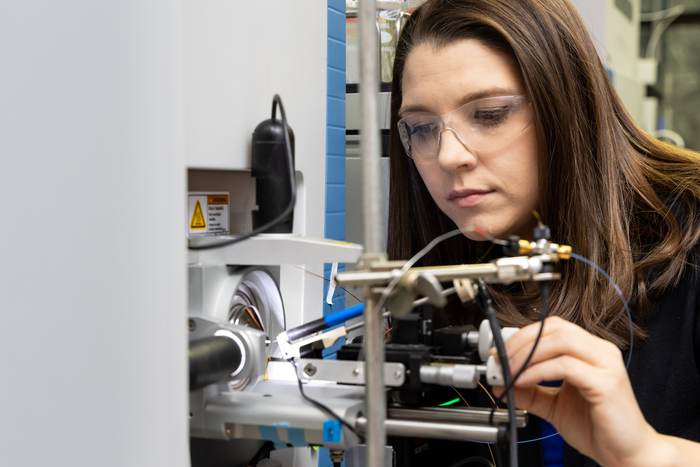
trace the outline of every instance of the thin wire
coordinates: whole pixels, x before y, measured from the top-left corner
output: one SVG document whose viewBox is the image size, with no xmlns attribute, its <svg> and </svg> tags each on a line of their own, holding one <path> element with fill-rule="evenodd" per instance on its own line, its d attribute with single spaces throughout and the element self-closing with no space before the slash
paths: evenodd
<svg viewBox="0 0 700 467">
<path fill-rule="evenodd" d="M 413 265 L 429 252 L 438 244 L 443 241 L 450 238 L 463 233 L 463 231 L 459 229 L 455 229 L 435 238 L 425 247 L 408 260 L 384 290 L 373 310 L 367 311 L 370 313 L 377 313 L 382 309 L 388 297 L 400 280 Z M 364 342 L 358 355 L 358 361 L 363 360 L 364 354 Z"/>
<path fill-rule="evenodd" d="M 295 265 L 296 268 L 301 270 L 306 273 L 316 277 L 324 280 L 330 283 L 330 279 L 328 279 L 322 276 Z M 343 287 L 338 285 L 335 286 L 339 288 L 351 296 L 356 300 L 357 300 L 358 304 L 362 303 L 362 300 L 361 300 L 356 296 Z M 345 297 L 345 301 L 349 303 L 349 299 L 348 301 Z"/>
<path fill-rule="evenodd" d="M 497 354 L 501 363 L 503 376 L 506 387 L 512 388 L 505 393 L 507 397 L 508 407 L 507 407 L 509 418 L 508 423 L 510 438 L 509 436 L 510 464 L 511 467 L 518 467 L 517 428 L 515 414 L 515 405 L 514 392 L 512 389 L 513 382 L 504 342 L 501 332 L 501 328 L 489 294 L 484 281 L 480 279 L 475 282 L 478 287 L 478 292 L 477 296 L 479 306 L 482 312 L 487 318 L 492 331 L 493 339 L 497 350 Z M 493 426 L 493 410 L 490 417 L 489 423 Z"/>
<path fill-rule="evenodd" d="M 453 390 L 457 393 L 459 397 L 467 406 L 467 407 L 471 407 L 470 406 L 466 400 L 461 394 L 455 387 L 451 386 Z M 486 443 L 492 458 L 494 466 L 495 467 L 497 466 L 494 456 L 493 449 L 492 451 L 490 443 Z M 479 383 L 482 388 L 488 393 L 481 383 Z M 499 462 L 501 461 L 500 454 L 499 455 Z"/>
<path fill-rule="evenodd" d="M 630 328 L 630 345 L 629 352 L 626 364 L 626 369 L 629 369 L 632 355 L 634 340 L 634 328 L 633 322 L 628 304 L 618 286 L 608 274 L 599 266 L 592 261 L 579 255 L 572 253 L 571 257 L 581 261 L 593 267 L 605 277 L 613 286 L 615 290 L 623 302 L 628 319 Z"/>
<path fill-rule="evenodd" d="M 498 239 L 492 236 L 487 232 L 483 229 L 479 228 L 477 228 L 473 231 L 483 236 L 488 240 L 495 244 L 502 245 L 504 246 L 508 244 L 508 242 L 504 240 Z"/>
<path fill-rule="evenodd" d="M 590 260 L 577 254 L 572 253 L 571 257 L 581 261 L 595 268 L 599 272 L 611 283 L 623 302 L 627 315 L 630 327 L 630 348 L 626 365 L 626 369 L 628 369 L 631 361 L 634 338 L 633 327 L 633 323 L 628 304 L 618 286 L 608 274 L 599 266 Z M 518 444 L 534 442 L 550 438 L 556 436 L 561 436 L 558 432 L 547 436 L 535 439 L 519 441 Z"/>
<path fill-rule="evenodd" d="M 479 382 L 479 386 L 484 390 L 489 397 L 496 408 L 497 408 L 497 406 L 496 402 L 490 392 L 485 388 L 481 382 Z"/>
<path fill-rule="evenodd" d="M 513 379 L 510 385 L 507 385 L 503 393 L 499 398 L 499 402 L 502 402 L 505 395 L 512 389 L 519 378 L 527 367 L 538 345 L 540 339 L 542 335 L 544 326 L 548 313 L 549 283 L 550 281 L 540 282 L 542 301 L 541 322 L 537 337 L 531 350 L 523 365 Z M 491 416 L 492 418 L 495 408 L 492 411 Z"/>
<path fill-rule="evenodd" d="M 538 226 L 542 226 L 543 224 L 541 218 L 539 214 L 536 210 L 533 210 L 532 213 L 535 217 L 538 223 Z"/>
<path fill-rule="evenodd" d="M 297 372 L 297 367 L 292 357 L 292 359 L 287 360 L 293 365 L 295 375 L 296 375 L 300 392 L 303 398 L 315 406 L 322 411 L 326 413 L 338 421 L 354 433 L 359 439 L 362 445 L 364 443 L 364 436 L 361 434 L 348 422 L 335 413 L 333 410 L 321 403 L 311 398 L 304 393 L 302 383 Z"/>
</svg>

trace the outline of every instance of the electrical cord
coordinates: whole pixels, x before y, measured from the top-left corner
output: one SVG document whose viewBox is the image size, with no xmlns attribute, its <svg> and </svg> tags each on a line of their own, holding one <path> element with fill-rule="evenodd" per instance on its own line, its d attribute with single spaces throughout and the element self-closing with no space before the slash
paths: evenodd
<svg viewBox="0 0 700 467">
<path fill-rule="evenodd" d="M 249 462 L 247 467 L 256 467 L 259 462 L 264 458 L 269 455 L 269 453 L 275 450 L 274 443 L 270 441 L 266 441 L 259 449 L 257 452 Z"/>
<path fill-rule="evenodd" d="M 356 435 L 362 445 L 364 442 L 364 436 L 360 433 L 348 422 L 338 415 L 331 409 L 323 404 L 311 398 L 304 393 L 303 386 L 300 378 L 297 372 L 297 367 L 293 359 L 287 360 L 291 363 L 294 369 L 294 372 L 297 378 L 299 390 L 303 398 L 319 409 L 338 421 Z"/>
<path fill-rule="evenodd" d="M 541 320 L 541 324 L 535 341 L 533 347 L 530 352 L 523 365 L 513 379 L 511 384 L 506 386 L 504 391 L 498 399 L 498 402 L 503 402 L 503 399 L 506 393 L 511 390 L 518 379 L 527 367 L 537 347 L 542 334 L 544 326 L 548 313 L 548 304 L 550 281 L 544 281 L 540 283 L 540 287 L 542 299 Z M 495 405 L 491 413 L 492 418 L 496 409 Z"/>
<path fill-rule="evenodd" d="M 512 387 L 512 378 L 505 349 L 505 345 L 500 330 L 500 325 L 492 304 L 486 285 L 482 279 L 475 282 L 479 290 L 477 297 L 480 307 L 487 318 L 490 324 L 498 356 L 502 366 L 504 381 L 507 387 L 512 388 L 505 394 L 507 395 L 509 419 L 509 429 L 510 467 L 518 467 L 517 426 L 515 412 L 515 402 Z M 493 410 L 490 419 L 491 424 L 493 424 Z"/>
<path fill-rule="evenodd" d="M 189 250 L 203 250 L 219 248 L 235 244 L 269 230 L 275 227 L 287 219 L 293 211 L 296 200 L 296 188 L 294 168 L 290 139 L 288 131 L 286 115 L 280 96 L 276 94 L 273 98 L 272 113 L 272 119 L 276 120 L 276 106 L 279 106 L 282 120 L 282 124 L 287 156 L 290 185 L 290 200 L 284 211 L 277 217 L 271 221 L 247 233 L 243 234 L 231 239 L 215 243 L 210 243 L 199 245 L 188 245 Z"/>
</svg>

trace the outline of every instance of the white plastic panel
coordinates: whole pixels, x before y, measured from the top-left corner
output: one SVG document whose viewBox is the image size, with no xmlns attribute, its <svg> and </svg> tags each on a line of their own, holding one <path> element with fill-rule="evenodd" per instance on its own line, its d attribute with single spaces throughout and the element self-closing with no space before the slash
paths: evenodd
<svg viewBox="0 0 700 467">
<path fill-rule="evenodd" d="M 3 2 L 0 12 L 0 142 L 0 196 L 4 200 L 0 255 L 0 369 L 0 465 L 29 467 L 188 466 L 186 331 L 186 253 L 183 233 L 185 178 L 182 144 L 181 47 L 182 3 L 177 0 L 127 0 L 104 2 L 70 0 L 66 1 Z"/>
</svg>

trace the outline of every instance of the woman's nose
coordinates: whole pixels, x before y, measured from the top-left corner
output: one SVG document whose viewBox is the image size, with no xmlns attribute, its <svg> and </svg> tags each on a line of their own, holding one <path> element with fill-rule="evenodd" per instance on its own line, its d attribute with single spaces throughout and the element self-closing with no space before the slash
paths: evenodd
<svg viewBox="0 0 700 467">
<path fill-rule="evenodd" d="M 467 146 L 460 136 L 452 129 L 448 127 L 443 130 L 441 134 L 438 155 L 438 163 L 442 169 L 448 171 L 463 168 L 471 169 L 475 168 L 478 162 L 478 158 Z"/>
</svg>

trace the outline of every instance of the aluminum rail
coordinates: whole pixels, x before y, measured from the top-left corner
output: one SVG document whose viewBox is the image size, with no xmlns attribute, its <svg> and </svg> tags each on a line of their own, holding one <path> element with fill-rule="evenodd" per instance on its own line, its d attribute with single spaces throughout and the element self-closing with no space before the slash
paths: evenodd
<svg viewBox="0 0 700 467">
<path fill-rule="evenodd" d="M 452 266 L 448 266 L 437 268 L 412 268 L 410 273 L 428 272 L 440 281 L 446 281 L 454 279 L 475 279 L 480 278 L 487 279 L 494 279 L 498 278 L 498 266 L 493 263 Z M 344 286 L 388 285 L 395 276 L 395 273 L 391 271 L 385 271 L 375 272 L 358 270 L 360 271 L 354 271 L 339 273 L 336 276 L 337 283 Z"/>
<path fill-rule="evenodd" d="M 463 408 L 429 407 L 413 407 L 393 406 L 389 405 L 388 416 L 390 419 L 435 422 L 472 423 L 488 425 L 491 410 L 483 408 Z M 493 419 L 494 423 L 507 423 L 509 418 L 507 409 L 498 409 L 494 412 Z M 521 410 L 516 410 L 516 423 L 519 428 L 527 426 L 528 416 L 527 411 Z"/>
<path fill-rule="evenodd" d="M 385 425 L 387 434 L 394 436 L 438 439 L 464 441 L 473 441 L 494 443 L 498 440 L 499 428 L 486 425 L 468 425 L 389 419 L 385 419 Z M 369 421 L 364 417 L 358 417 L 355 426 L 358 431 L 365 432 Z M 384 467 L 382 458 L 382 463 L 379 467 Z M 366 438 L 369 443 L 369 437 Z"/>
</svg>

